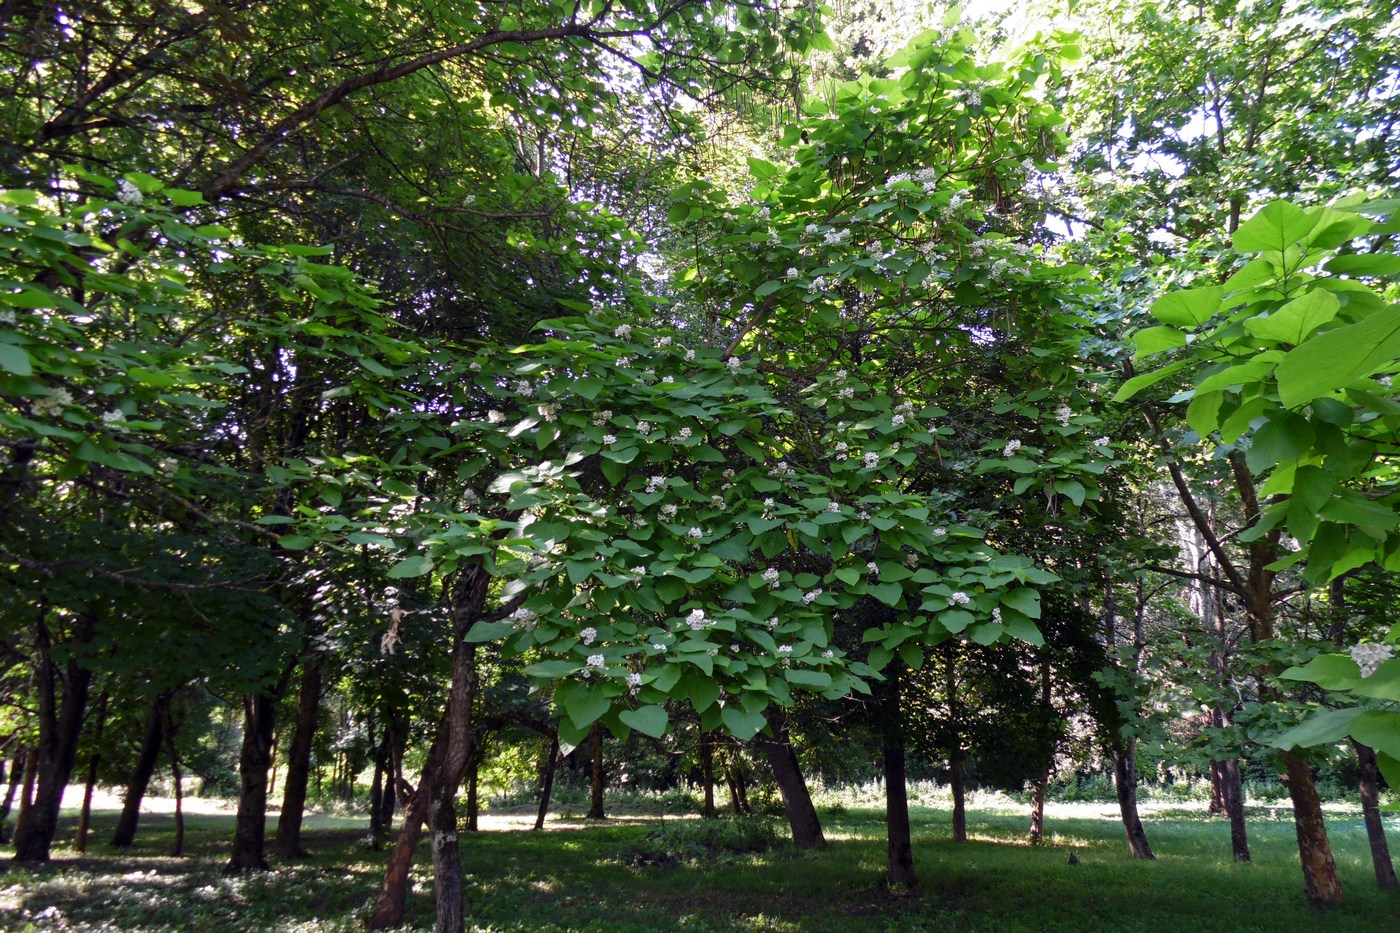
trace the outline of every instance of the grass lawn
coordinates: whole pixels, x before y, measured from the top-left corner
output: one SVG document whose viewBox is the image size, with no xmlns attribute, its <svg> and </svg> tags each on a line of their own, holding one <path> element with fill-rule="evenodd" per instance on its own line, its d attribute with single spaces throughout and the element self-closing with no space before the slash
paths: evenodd
<svg viewBox="0 0 1400 933">
<path fill-rule="evenodd" d="M 1209 933 L 1348 931 L 1400 931 L 1400 896 L 1376 893 L 1363 827 L 1356 815 L 1333 814 L 1329 827 L 1348 898 L 1345 907 L 1321 914 L 1304 905 L 1291 821 L 1285 811 L 1254 810 L 1250 827 L 1255 863 L 1237 866 L 1230 859 L 1227 825 L 1189 805 L 1145 814 L 1158 862 L 1132 862 L 1108 805 L 1066 805 L 1050 808 L 1048 846 L 1024 845 L 1025 813 L 994 805 L 969 811 L 969 844 L 952 844 L 947 812 L 926 807 L 912 810 L 917 868 L 925 889 L 919 897 L 885 890 L 881 882 L 884 852 L 880 811 L 852 808 L 824 820 L 832 846 L 822 853 L 796 855 L 762 823 L 623 815 L 599 825 L 572 819 L 554 821 L 546 834 L 518 830 L 521 820 L 485 818 L 486 831 L 462 837 L 469 918 L 481 931 L 805 931 L 867 933 L 878 931 L 1053 931 Z M 95 839 L 86 858 L 60 846 L 51 865 L 34 870 L 0 864 L 0 930 L 224 932 L 356 931 L 381 877 L 384 855 L 364 847 L 365 820 L 312 815 L 306 836 L 314 857 L 259 876 L 225 877 L 219 872 L 233 827 L 230 814 L 208 813 L 187 817 L 187 857 L 167 857 L 173 822 L 167 814 L 146 815 L 135 848 L 118 854 L 106 847 L 117 813 L 98 812 Z M 409 921 L 416 929 L 432 929 L 430 870 L 424 846 L 409 903 Z M 66 818 L 60 838 L 72 839 L 72 818 Z"/>
</svg>

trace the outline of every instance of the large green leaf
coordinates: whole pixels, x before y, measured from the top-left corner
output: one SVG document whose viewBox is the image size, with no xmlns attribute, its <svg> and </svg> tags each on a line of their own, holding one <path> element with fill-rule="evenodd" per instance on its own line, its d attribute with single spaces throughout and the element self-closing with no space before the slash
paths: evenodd
<svg viewBox="0 0 1400 933">
<path fill-rule="evenodd" d="M 1321 289 L 1313 289 L 1296 299 L 1287 303 L 1267 316 L 1259 316 L 1246 320 L 1244 324 L 1246 330 L 1255 336 L 1280 343 L 1299 344 L 1315 329 L 1333 319 L 1340 308 L 1340 302 L 1332 293 Z"/>
<path fill-rule="evenodd" d="M 1272 746 L 1285 750 L 1297 748 L 1308 748 L 1338 742 L 1349 734 L 1352 721 L 1362 710 L 1358 708 L 1330 710 L 1316 714 L 1295 727 L 1287 730 L 1269 742 Z"/>
<path fill-rule="evenodd" d="M 1151 315 L 1165 324 L 1177 327 L 1196 327 L 1208 321 L 1220 308 L 1223 290 L 1219 285 L 1201 288 L 1185 289 L 1168 293 L 1153 303 L 1149 310 Z"/>
<path fill-rule="evenodd" d="M 1334 329 L 1310 338 L 1286 354 L 1275 371 L 1281 400 L 1286 407 L 1298 407 L 1324 395 L 1347 386 L 1385 366 L 1394 363 L 1400 355 L 1400 308 L 1391 307 L 1370 316 L 1357 323 Z"/>
<path fill-rule="evenodd" d="M 1317 216 L 1288 201 L 1279 200 L 1268 204 L 1240 226 L 1233 235 L 1232 242 L 1236 250 L 1244 252 L 1282 251 L 1304 240 L 1317 222 Z"/>
<path fill-rule="evenodd" d="M 646 735 L 656 738 L 663 736 L 667 728 L 668 716 L 665 708 L 659 705 L 642 706 L 635 710 L 623 710 L 618 717 L 621 722 Z"/>
</svg>

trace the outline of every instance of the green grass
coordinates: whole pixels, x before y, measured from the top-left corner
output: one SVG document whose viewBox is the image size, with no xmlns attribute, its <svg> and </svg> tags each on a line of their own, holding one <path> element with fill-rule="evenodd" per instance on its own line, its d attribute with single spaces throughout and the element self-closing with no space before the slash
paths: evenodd
<svg viewBox="0 0 1400 933">
<path fill-rule="evenodd" d="M 1376 893 L 1360 819 L 1332 818 L 1329 826 L 1348 898 L 1345 906 L 1322 914 L 1304 905 L 1291 819 L 1270 819 L 1266 808 L 1257 809 L 1250 827 L 1255 863 L 1240 866 L 1230 860 L 1227 826 L 1188 806 L 1149 814 L 1147 831 L 1160 860 L 1147 863 L 1127 859 L 1119 823 L 1105 817 L 1107 806 L 1052 810 L 1047 846 L 1024 845 L 1025 813 L 997 808 L 973 809 L 969 815 L 970 843 L 953 844 L 946 811 L 920 807 L 913 811 L 917 868 L 925 889 L 919 897 L 886 890 L 882 882 L 884 846 L 880 811 L 853 806 L 824 820 L 832 845 L 822 853 L 798 854 L 759 824 L 718 825 L 687 818 L 623 817 L 597 826 L 570 820 L 558 831 L 463 834 L 468 916 L 481 931 L 819 931 L 823 933 L 873 933 L 877 931 L 1091 931 L 1095 933 L 1309 931 L 1400 931 L 1400 897 Z M 193 816 L 187 822 L 188 856 L 168 858 L 170 818 L 145 816 L 136 848 L 119 854 L 96 842 L 85 859 L 60 847 L 52 864 L 34 870 L 8 866 L 0 876 L 0 930 L 224 932 L 355 931 L 379 883 L 384 855 L 366 849 L 362 819 L 311 817 L 306 840 L 315 857 L 263 875 L 229 878 L 219 873 L 231 831 L 231 815 Z M 408 914 L 414 928 L 432 929 L 430 869 L 423 849 Z M 97 816 L 97 840 L 109 836 L 116 814 Z"/>
</svg>

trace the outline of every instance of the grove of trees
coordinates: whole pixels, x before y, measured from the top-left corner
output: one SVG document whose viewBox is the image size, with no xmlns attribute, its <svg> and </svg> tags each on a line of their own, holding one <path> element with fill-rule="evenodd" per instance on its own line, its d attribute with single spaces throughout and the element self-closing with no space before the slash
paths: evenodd
<svg viewBox="0 0 1400 933">
<path fill-rule="evenodd" d="M 1135 802 L 1139 780 L 1201 773 L 1231 825 L 1233 858 L 1250 859 L 1242 773 L 1280 774 L 1293 804 L 1305 898 L 1322 907 L 1343 901 L 1316 780 L 1353 758 L 1379 885 L 1395 889 L 1377 790 L 1400 779 L 1400 666 L 1391 648 L 1400 537 L 1400 253 L 1400 15 L 1387 0 L 1183 4 L 1090 0 L 974 19 L 891 0 L 827 7 L 799 0 L 616 0 L 328 3 L 38 0 L 0 4 L 0 749 L 7 765 L 0 823 L 21 863 L 51 858 L 65 787 L 122 786 L 126 805 L 113 845 L 131 846 L 152 781 L 166 772 L 238 798 L 228 869 L 245 873 L 306 855 L 300 827 L 309 800 L 370 784 L 369 829 L 388 854 L 370 928 L 400 923 L 416 845 L 428 835 L 440 931 L 465 929 L 459 828 L 476 819 L 478 774 L 524 747 L 540 760 L 542 823 L 560 760 L 591 772 L 597 817 L 615 754 L 693 760 L 712 813 L 717 782 L 742 810 L 748 781 L 771 773 L 799 848 L 826 844 L 807 780 L 881 777 L 886 795 L 890 884 L 916 889 L 905 775 L 934 768 L 953 789 L 957 838 L 965 787 L 1031 788 L 1033 841 L 1055 777 L 1096 771 L 1112 775 L 1131 857 L 1154 857 Z"/>
</svg>

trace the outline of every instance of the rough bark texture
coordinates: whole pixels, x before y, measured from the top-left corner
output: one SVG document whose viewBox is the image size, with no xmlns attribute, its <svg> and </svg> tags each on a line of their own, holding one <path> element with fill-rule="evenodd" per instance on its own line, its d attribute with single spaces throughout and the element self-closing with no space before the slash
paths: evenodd
<svg viewBox="0 0 1400 933">
<path fill-rule="evenodd" d="M 22 782 L 28 757 L 28 749 L 20 748 L 16 753 L 11 763 L 10 775 L 5 795 L 0 804 L 0 843 L 8 843 L 9 837 L 8 818 L 12 808 L 16 792 Z"/>
<path fill-rule="evenodd" d="M 71 779 L 91 681 L 91 672 L 71 656 L 61 670 L 50 655 L 49 631 L 41 622 L 36 631 L 36 682 L 38 697 L 39 739 L 35 754 L 35 787 L 32 802 L 25 808 L 15 835 L 16 862 L 47 862 L 56 832 L 63 792 Z M 85 613 L 80 618 L 73 636 L 74 643 L 85 644 L 92 639 L 96 619 Z"/>
<path fill-rule="evenodd" d="M 1116 792 L 1123 824 L 1125 828 L 1130 854 L 1134 859 L 1155 860 L 1137 809 L 1137 772 L 1135 760 L 1135 739 L 1124 740 L 1123 748 L 1114 754 L 1114 772 Z"/>
<path fill-rule="evenodd" d="M 950 753 L 949 763 L 950 779 L 953 803 L 952 820 L 953 840 L 960 843 L 967 841 L 967 828 L 965 798 L 965 787 L 963 761 L 963 753 L 961 749 L 956 748 Z"/>
<path fill-rule="evenodd" d="M 800 849 L 826 848 L 826 842 L 818 815 L 813 804 L 792 744 L 785 717 L 779 712 L 768 718 L 775 737 L 761 740 L 782 797 L 795 848 Z"/>
<path fill-rule="evenodd" d="M 163 734 L 172 694 L 167 691 L 156 696 L 153 701 L 135 766 L 129 780 L 124 796 L 123 807 L 111 841 L 113 847 L 121 848 L 133 845 L 139 824 L 140 808 L 163 747 Z"/>
<path fill-rule="evenodd" d="M 85 853 L 89 836 L 91 820 L 91 806 L 101 761 L 100 751 L 94 750 L 90 756 L 84 786 L 84 792 L 75 839 L 75 850 L 80 853 Z M 96 726 L 94 732 L 94 749 L 100 749 L 108 711 L 108 696 L 105 691 L 99 698 L 96 709 Z M 9 800 L 7 796 L 3 812 L 8 813 Z M 4 816 L 0 816 L 1 823 Z"/>
<path fill-rule="evenodd" d="M 702 780 L 704 791 L 704 803 L 702 813 L 702 818 L 714 818 L 716 814 L 714 791 L 713 749 L 713 740 L 711 734 L 707 732 L 701 734 L 700 745 L 700 755 Z"/>
<path fill-rule="evenodd" d="M 456 814 L 451 805 L 473 752 L 472 712 L 478 682 L 475 667 L 476 645 L 465 642 L 466 633 L 481 615 L 491 578 L 479 564 L 460 570 L 454 583 L 451 604 L 453 621 L 452 676 L 448 705 L 418 785 L 403 808 L 403 820 L 374 909 L 366 925 L 369 930 L 386 930 L 402 925 L 412 856 L 425 820 L 434 827 L 447 818 L 444 809 Z M 449 868 L 440 865 L 435 851 L 434 860 L 439 932 L 461 933 L 462 891 L 459 866 L 453 879 L 439 874 Z M 443 917 L 458 918 L 458 926 L 447 929 L 440 925 Z"/>
<path fill-rule="evenodd" d="M 1050 775 L 1048 770 L 1034 783 L 1032 799 L 1032 804 L 1029 840 L 1032 845 L 1038 845 L 1042 843 L 1044 835 L 1044 817 L 1046 797 Z"/>
<path fill-rule="evenodd" d="M 1224 762 L 1219 760 L 1211 760 L 1209 767 L 1209 774 L 1211 789 L 1208 811 L 1209 815 L 1219 815 L 1227 813 Z"/>
<path fill-rule="evenodd" d="M 303 661 L 298 693 L 297 717 L 288 753 L 288 765 L 283 790 L 283 801 L 273 848 L 282 857 L 287 859 L 307 857 L 307 853 L 301 843 L 301 830 L 309 784 L 312 750 L 318 723 L 322 683 L 322 673 L 318 657 L 308 657 Z"/>
<path fill-rule="evenodd" d="M 908 808 L 904 738 L 900 704 L 900 671 L 892 669 L 884 686 L 883 735 L 882 755 L 886 794 L 887 852 L 887 881 L 890 886 L 916 890 L 919 886 L 913 863 L 911 833 Z"/>
<path fill-rule="evenodd" d="M 440 790 L 434 809 L 432 841 L 432 857 L 435 882 L 436 904 L 435 933 L 462 933 L 465 928 L 464 905 L 460 853 L 456 828 L 456 813 L 454 802 L 456 787 Z"/>
<path fill-rule="evenodd" d="M 265 693 L 244 696 L 244 732 L 239 764 L 240 780 L 234 839 L 231 857 L 225 868 L 227 873 L 266 870 L 268 866 L 265 856 L 265 831 L 269 768 L 272 755 L 277 696 Z"/>
<path fill-rule="evenodd" d="M 1375 749 L 1353 740 L 1353 745 L 1357 753 L 1360 767 L 1360 794 L 1363 810 L 1363 816 L 1367 832 L 1378 889 L 1388 891 L 1400 889 L 1388 846 L 1378 800 L 1378 768 Z"/>
<path fill-rule="evenodd" d="M 1306 761 L 1291 753 L 1285 753 L 1282 758 L 1286 771 L 1285 779 L 1293 802 L 1296 833 L 1305 882 L 1305 893 L 1310 903 L 1323 907 L 1337 905 L 1345 900 L 1327 835 L 1318 795 Z"/>
<path fill-rule="evenodd" d="M 602 819 L 606 818 L 604 803 L 604 793 L 605 787 L 603 757 L 603 734 L 601 725 L 595 724 L 590 737 L 592 758 L 590 780 L 590 808 L 586 815 L 587 819 Z"/>
<path fill-rule="evenodd" d="M 1240 769 L 1240 762 L 1237 758 L 1224 761 L 1225 795 L 1225 807 L 1230 820 L 1232 851 L 1233 859 L 1238 862 L 1249 862 L 1253 860 L 1249 848 L 1245 814 L 1245 801 Z"/>
<path fill-rule="evenodd" d="M 560 747 L 557 732 L 551 733 L 549 748 L 544 762 L 540 800 L 536 818 L 533 829 L 539 831 L 543 830 L 549 807 L 555 773 L 558 763 Z"/>
</svg>

